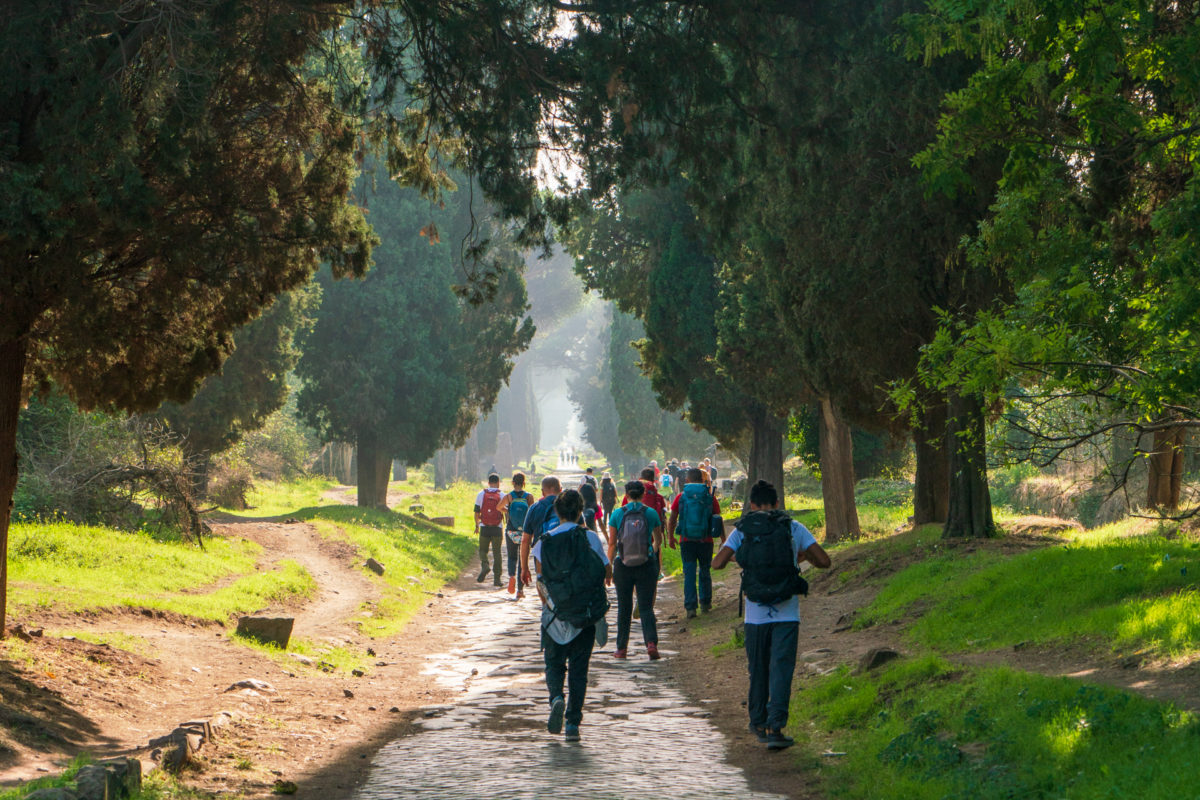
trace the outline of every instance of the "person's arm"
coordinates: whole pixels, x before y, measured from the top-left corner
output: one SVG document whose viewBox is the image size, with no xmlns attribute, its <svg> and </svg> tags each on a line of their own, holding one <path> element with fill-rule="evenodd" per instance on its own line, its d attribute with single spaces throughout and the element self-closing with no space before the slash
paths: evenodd
<svg viewBox="0 0 1200 800">
<path fill-rule="evenodd" d="M 607 552 L 609 563 L 609 577 L 607 581 L 607 585 L 611 585 L 611 563 L 615 560 L 617 545 L 616 529 L 609 525 L 607 540 Z"/>
<path fill-rule="evenodd" d="M 721 516 L 721 511 L 720 504 L 714 490 L 713 497 L 713 508 L 712 513 L 716 516 Z M 720 536 L 720 540 L 723 545 L 726 540 L 726 534 L 723 524 L 722 526 Z"/>
<path fill-rule="evenodd" d="M 532 583 L 528 562 L 529 562 L 529 556 L 532 545 L 533 536 L 530 532 L 526 531 L 522 537 L 519 554 L 522 584 L 527 585 Z"/>
<path fill-rule="evenodd" d="M 799 554 L 797 563 L 807 561 L 817 568 L 826 569 L 831 566 L 831 560 L 829 556 L 819 543 L 815 542 Z"/>
<path fill-rule="evenodd" d="M 676 549 L 677 546 L 675 534 L 679 515 L 677 504 L 673 504 L 669 519 L 667 526 L 668 540 L 668 546 L 672 549 Z"/>
<path fill-rule="evenodd" d="M 711 569 L 722 569 L 731 561 L 734 556 L 734 550 L 724 545 L 718 551 L 711 563 Z"/>
<path fill-rule="evenodd" d="M 481 507 L 477 503 L 474 507 L 474 520 L 475 530 L 478 531 L 481 525 Z"/>
</svg>

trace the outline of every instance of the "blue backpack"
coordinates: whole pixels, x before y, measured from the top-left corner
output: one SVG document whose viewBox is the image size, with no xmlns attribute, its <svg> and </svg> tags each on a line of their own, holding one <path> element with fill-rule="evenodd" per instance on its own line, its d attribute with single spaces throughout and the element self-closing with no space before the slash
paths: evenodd
<svg viewBox="0 0 1200 800">
<path fill-rule="evenodd" d="M 686 484 L 683 489 L 680 505 L 680 514 L 677 527 L 681 539 L 698 541 L 712 535 L 712 524 L 713 514 L 712 509 L 713 497 L 704 484 Z"/>
<path fill-rule="evenodd" d="M 510 530 L 515 530 L 519 531 L 523 528 L 526 517 L 530 507 L 529 501 L 530 493 L 514 491 L 510 493 L 510 501 L 508 507 L 508 526 Z"/>
</svg>

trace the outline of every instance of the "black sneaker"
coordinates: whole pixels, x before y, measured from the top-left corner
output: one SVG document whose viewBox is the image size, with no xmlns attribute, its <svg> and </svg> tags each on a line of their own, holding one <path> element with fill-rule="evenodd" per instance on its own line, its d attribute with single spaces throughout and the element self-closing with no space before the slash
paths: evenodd
<svg viewBox="0 0 1200 800">
<path fill-rule="evenodd" d="M 697 617 L 697 609 L 691 608 L 686 610 L 686 618 L 691 619 Z"/>
<path fill-rule="evenodd" d="M 565 726 L 564 740 L 568 742 L 577 742 L 581 740 L 579 725 L 571 725 L 569 724 Z"/>
<path fill-rule="evenodd" d="M 700 609 L 703 613 L 711 613 L 712 609 L 711 602 L 706 604 L 701 604 Z"/>
<path fill-rule="evenodd" d="M 559 734 L 562 730 L 565 708 L 565 700 L 562 696 L 558 696 L 552 701 L 550 714 L 547 723 L 547 729 L 550 734 Z"/>
<path fill-rule="evenodd" d="M 786 736 L 780 731 L 767 732 L 766 742 L 768 750 L 779 750 L 788 748 L 794 744 L 794 739 Z"/>
<path fill-rule="evenodd" d="M 749 731 L 757 738 L 760 743 L 766 743 L 769 741 L 767 732 L 765 727 L 756 726 L 755 724 L 751 722 L 748 727 Z"/>
<path fill-rule="evenodd" d="M 489 573 L 490 570 L 485 566 L 478 575 L 476 581 L 479 582 L 483 582 L 486 577 Z"/>
</svg>

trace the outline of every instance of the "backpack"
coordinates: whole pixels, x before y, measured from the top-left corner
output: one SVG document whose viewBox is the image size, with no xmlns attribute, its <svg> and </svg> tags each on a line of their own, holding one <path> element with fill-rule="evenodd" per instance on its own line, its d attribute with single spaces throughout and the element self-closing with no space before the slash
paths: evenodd
<svg viewBox="0 0 1200 800">
<path fill-rule="evenodd" d="M 808 584 L 800 574 L 796 564 L 796 557 L 792 549 L 791 520 L 785 513 L 776 510 L 768 512 L 749 512 L 737 523 L 743 539 L 734 556 L 742 570 L 742 591 L 749 600 L 764 605 L 775 605 L 796 595 L 808 595 Z"/>
<path fill-rule="evenodd" d="M 552 503 L 548 507 L 546 515 L 543 520 L 540 531 L 535 532 L 535 538 L 545 537 L 552 530 L 560 524 L 560 521 Z"/>
<path fill-rule="evenodd" d="M 585 509 L 596 509 L 598 504 L 596 489 L 590 484 L 585 482 L 580 486 L 579 491 L 583 499 Z"/>
<path fill-rule="evenodd" d="M 601 494 L 603 504 L 606 508 L 611 509 L 615 507 L 617 503 L 617 494 L 615 485 L 610 481 L 602 485 Z"/>
<path fill-rule="evenodd" d="M 656 487 L 653 482 L 649 483 L 643 482 L 646 487 L 643 497 L 642 504 L 653 509 L 661 515 L 665 513 L 665 502 L 662 497 L 658 492 Z"/>
<path fill-rule="evenodd" d="M 508 507 L 508 530 L 520 532 L 523 528 L 526 516 L 530 507 L 529 499 L 532 496 L 528 493 L 514 491 L 510 493 L 510 501 Z"/>
<path fill-rule="evenodd" d="M 586 528 L 578 527 L 543 539 L 540 552 L 541 578 L 554 616 L 578 628 L 586 628 L 605 616 L 610 606 L 605 586 L 606 571 L 603 561 L 590 545 Z"/>
<path fill-rule="evenodd" d="M 680 512 L 677 529 L 682 539 L 696 541 L 711 537 L 713 528 L 712 495 L 704 484 L 685 484 L 680 502 Z"/>
<path fill-rule="evenodd" d="M 627 567 L 636 567 L 648 562 L 650 554 L 650 531 L 644 508 L 633 509 L 627 506 L 623 513 L 619 530 L 617 534 L 622 564 Z"/>
<path fill-rule="evenodd" d="M 502 498 L 502 494 L 499 490 L 485 489 L 484 495 L 480 510 L 480 518 L 482 525 L 492 527 L 500 526 L 503 522 L 503 515 L 499 509 L 499 504 Z"/>
</svg>

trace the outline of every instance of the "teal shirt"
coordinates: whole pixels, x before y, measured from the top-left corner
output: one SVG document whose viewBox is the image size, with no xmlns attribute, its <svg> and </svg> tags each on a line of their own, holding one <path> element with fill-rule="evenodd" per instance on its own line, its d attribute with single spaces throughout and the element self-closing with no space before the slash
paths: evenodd
<svg viewBox="0 0 1200 800">
<path fill-rule="evenodd" d="M 655 510 L 644 505 L 640 502 L 632 501 L 626 505 L 616 508 L 612 513 L 608 522 L 609 526 L 619 532 L 621 523 L 627 510 L 636 508 L 644 511 L 650 534 L 649 554 L 652 559 L 656 554 L 653 535 L 654 531 L 662 525 L 662 521 L 658 514 Z"/>
</svg>

